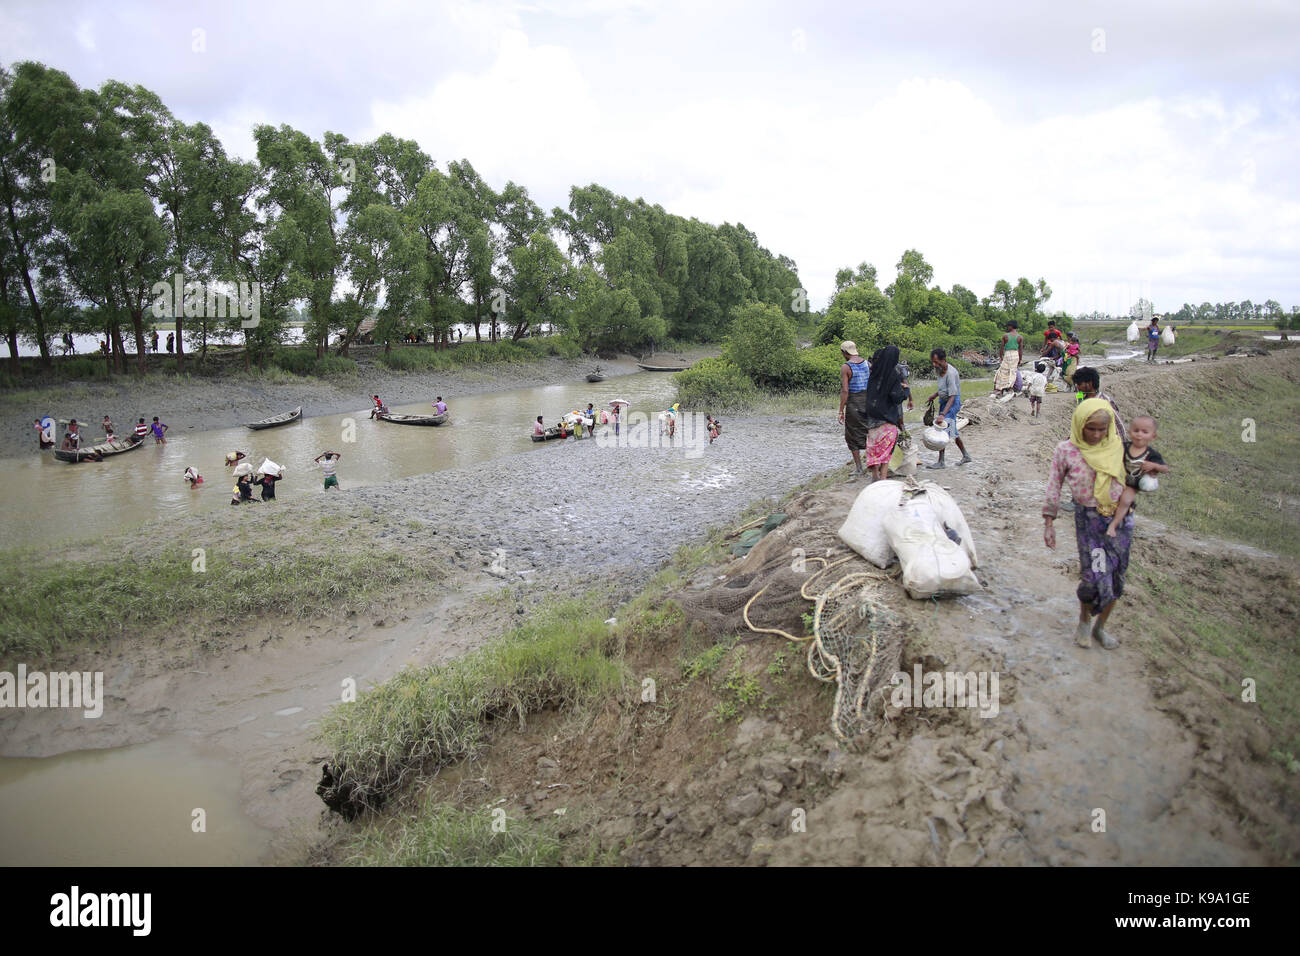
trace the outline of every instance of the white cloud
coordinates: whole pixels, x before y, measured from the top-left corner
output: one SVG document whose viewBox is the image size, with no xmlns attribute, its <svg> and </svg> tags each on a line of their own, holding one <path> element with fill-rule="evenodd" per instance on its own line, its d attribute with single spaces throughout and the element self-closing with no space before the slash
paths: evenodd
<svg viewBox="0 0 1300 956">
<path fill-rule="evenodd" d="M 83 19 L 78 21 L 75 31 L 75 37 L 81 48 L 87 51 L 94 51 L 96 48 L 96 43 L 93 24 L 88 20 Z"/>
</svg>

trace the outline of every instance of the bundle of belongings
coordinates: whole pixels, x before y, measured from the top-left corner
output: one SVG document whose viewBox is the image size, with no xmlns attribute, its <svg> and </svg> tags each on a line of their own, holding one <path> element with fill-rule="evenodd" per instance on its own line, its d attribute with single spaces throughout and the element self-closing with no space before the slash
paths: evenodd
<svg viewBox="0 0 1300 956">
<path fill-rule="evenodd" d="M 933 482 L 887 480 L 875 482 L 860 493 L 838 533 L 842 541 L 877 567 L 885 568 L 897 557 L 902 569 L 902 583 L 909 596 L 915 599 L 925 599 L 943 594 L 967 594 L 980 590 L 981 586 L 972 569 L 977 566 L 977 554 L 970 529 L 960 509 L 947 491 Z"/>
</svg>

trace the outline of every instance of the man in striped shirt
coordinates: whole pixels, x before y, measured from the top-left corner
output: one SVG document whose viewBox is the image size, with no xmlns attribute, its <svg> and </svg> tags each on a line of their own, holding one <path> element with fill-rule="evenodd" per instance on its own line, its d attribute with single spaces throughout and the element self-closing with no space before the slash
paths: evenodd
<svg viewBox="0 0 1300 956">
<path fill-rule="evenodd" d="M 340 488 L 335 472 L 341 454 L 327 451 L 313 460 L 319 464 L 324 474 L 324 489 L 328 491 L 331 487 Z"/>
</svg>

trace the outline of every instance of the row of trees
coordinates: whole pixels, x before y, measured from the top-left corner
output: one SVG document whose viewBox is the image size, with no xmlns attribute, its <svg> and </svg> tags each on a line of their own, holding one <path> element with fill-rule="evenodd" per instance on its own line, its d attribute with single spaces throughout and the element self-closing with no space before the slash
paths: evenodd
<svg viewBox="0 0 1300 956">
<path fill-rule="evenodd" d="M 256 126 L 256 161 L 230 158 L 208 126 L 178 121 L 152 91 L 110 80 L 98 90 L 82 90 L 65 74 L 34 62 L 0 70 L 0 326 L 15 356 L 19 337 L 36 343 L 48 365 L 51 337 L 66 330 L 106 334 L 117 369 L 125 368 L 124 336 L 131 336 L 143 370 L 146 328 L 154 320 L 158 282 L 194 283 L 183 305 L 165 311 L 178 330 L 178 366 L 184 367 L 183 333 L 187 320 L 201 332 L 242 332 L 249 356 L 264 361 L 300 309 L 319 358 L 332 338 L 345 356 L 367 318 L 375 319 L 375 340 L 389 343 L 412 331 L 448 345 L 451 326 L 468 322 L 479 340 L 557 330 L 587 348 L 639 348 L 665 339 L 706 340 L 722 337 L 735 307 L 748 302 L 772 303 L 793 318 L 800 301 L 795 263 L 769 253 L 743 225 L 713 226 L 619 196 L 597 185 L 572 189 L 568 209 L 543 210 L 513 181 L 496 191 L 463 159 L 440 168 L 415 142 L 386 135 L 364 144 L 327 132 L 321 141 L 288 126 Z M 203 307 L 204 291 L 232 294 L 240 282 L 259 291 L 259 322 L 246 329 L 236 308 L 219 318 Z"/>
<path fill-rule="evenodd" d="M 933 283 L 933 269 L 918 250 L 906 250 L 896 265 L 896 277 L 883 291 L 878 287 L 876 267 L 868 263 L 839 270 L 836 276 L 836 293 L 814 338 L 818 345 L 834 344 L 845 338 L 853 339 L 861 349 L 873 349 L 889 343 L 905 349 L 927 350 L 937 346 L 988 351 L 1000 337 L 1007 321 L 1016 320 L 1020 329 L 1028 334 L 1044 330 L 1049 317 L 1044 308 L 1053 293 L 1043 278 L 1034 282 L 1022 277 L 1014 285 L 1007 280 L 998 280 L 989 294 L 981 297 L 958 283 L 946 292 Z M 1068 329 L 1070 321 L 1062 314 L 1055 315 L 1058 325 Z"/>
</svg>

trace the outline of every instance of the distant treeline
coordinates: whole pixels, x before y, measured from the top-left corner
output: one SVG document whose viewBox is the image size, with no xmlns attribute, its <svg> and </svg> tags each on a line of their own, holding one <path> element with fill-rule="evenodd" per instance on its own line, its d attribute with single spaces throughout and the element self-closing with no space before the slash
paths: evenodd
<svg viewBox="0 0 1300 956">
<path fill-rule="evenodd" d="M 1269 323 L 1280 329 L 1285 328 L 1300 329 L 1300 305 L 1292 305 L 1288 313 L 1276 300 L 1269 299 L 1262 303 L 1254 303 L 1250 300 L 1212 304 L 1207 301 L 1197 307 L 1185 302 L 1177 312 L 1157 313 L 1151 301 L 1141 298 L 1130 310 L 1128 316 L 1112 316 L 1099 312 L 1077 315 L 1080 321 L 1128 322 L 1135 319 L 1148 321 L 1153 314 L 1172 324 L 1215 323 L 1225 324 L 1238 323 Z"/>
<path fill-rule="evenodd" d="M 61 71 L 26 61 L 0 74 L 0 327 L 14 355 L 20 338 L 37 344 L 48 365 L 51 339 L 66 331 L 106 335 L 114 366 L 125 369 L 124 336 L 134 336 L 139 369 L 144 367 L 146 329 L 161 313 L 181 331 L 242 334 L 251 360 L 261 363 L 280 346 L 289 320 L 306 317 L 305 338 L 321 357 L 332 339 L 343 356 L 370 318 L 375 342 L 392 343 L 411 333 L 445 346 L 452 326 L 468 322 L 477 338 L 518 340 L 541 328 L 557 330 L 583 348 L 637 349 L 668 339 L 693 341 L 721 339 L 738 305 L 771 304 L 793 319 L 805 302 L 793 261 L 770 253 L 744 225 L 711 225 L 593 186 L 572 189 L 568 209 L 542 210 L 519 184 L 492 189 L 465 159 L 438 166 L 415 142 L 386 135 L 364 144 L 327 131 L 321 141 L 287 126 L 255 126 L 256 162 L 229 158 L 209 126 L 178 121 L 154 92 L 115 81 L 84 91 Z M 249 297 L 236 301 L 239 282 L 256 291 L 257 324 L 249 328 Z M 155 291 L 179 275 L 192 286 L 180 297 Z"/>
</svg>

